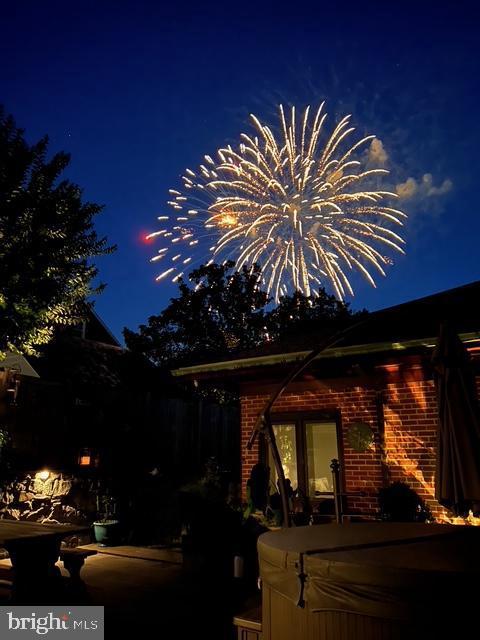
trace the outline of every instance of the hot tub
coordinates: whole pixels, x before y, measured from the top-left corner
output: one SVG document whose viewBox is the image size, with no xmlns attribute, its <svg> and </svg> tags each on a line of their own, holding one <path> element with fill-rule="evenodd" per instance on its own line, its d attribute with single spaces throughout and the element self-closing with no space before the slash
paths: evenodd
<svg viewBox="0 0 480 640">
<path fill-rule="evenodd" d="M 334 524 L 292 528 L 263 534 L 257 541 L 262 582 L 262 624 L 263 640 L 325 639 L 354 640 L 432 637 L 450 628 L 462 631 L 477 628 L 477 613 L 480 603 L 476 603 L 480 568 L 480 528 L 445 525 L 378 523 Z"/>
</svg>

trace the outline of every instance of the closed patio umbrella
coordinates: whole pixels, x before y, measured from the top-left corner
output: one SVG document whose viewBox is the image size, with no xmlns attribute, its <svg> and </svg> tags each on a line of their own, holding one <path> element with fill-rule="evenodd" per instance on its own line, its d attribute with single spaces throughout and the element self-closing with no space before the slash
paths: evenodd
<svg viewBox="0 0 480 640">
<path fill-rule="evenodd" d="M 475 515 L 480 512 L 480 413 L 474 374 L 469 354 L 459 337 L 449 324 L 442 324 L 437 345 L 433 355 L 434 377 L 438 407 L 437 451 L 435 481 L 435 497 L 443 505 L 454 512 L 458 516 L 466 516 L 471 508 Z"/>
</svg>

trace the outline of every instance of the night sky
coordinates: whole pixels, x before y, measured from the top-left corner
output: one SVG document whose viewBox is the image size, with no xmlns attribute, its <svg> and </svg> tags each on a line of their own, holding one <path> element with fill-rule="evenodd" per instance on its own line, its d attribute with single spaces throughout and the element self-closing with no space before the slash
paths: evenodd
<svg viewBox="0 0 480 640">
<path fill-rule="evenodd" d="M 158 228 L 157 216 L 167 212 L 168 188 L 179 188 L 181 174 L 226 143 L 235 143 L 240 133 L 248 129 L 249 112 L 274 122 L 276 104 L 317 105 L 325 98 L 332 120 L 350 112 L 360 133 L 374 133 L 381 139 L 392 184 L 409 197 L 402 198 L 402 207 L 410 216 L 406 231 L 407 255 L 398 258 L 375 290 L 361 279 L 354 279 L 356 293 L 352 306 L 375 309 L 480 279 L 478 252 L 480 221 L 478 204 L 480 63 L 479 11 L 472 2 L 355 2 L 351 9 L 348 2 L 256 2 L 249 11 L 246 3 L 223 3 L 220 11 L 211 3 L 81 1 L 57 2 L 27 0 L 3 4 L 0 21 L 0 100 L 33 142 L 48 133 L 52 151 L 65 150 L 73 155 L 67 176 L 83 188 L 86 199 L 106 205 L 96 228 L 119 247 L 115 255 L 100 259 L 100 279 L 109 286 L 96 303 L 98 313 L 119 338 L 124 325 L 133 328 L 164 307 L 175 292 L 175 285 L 154 282 L 158 267 L 148 261 L 159 247 L 141 242 L 145 233 Z"/>
</svg>

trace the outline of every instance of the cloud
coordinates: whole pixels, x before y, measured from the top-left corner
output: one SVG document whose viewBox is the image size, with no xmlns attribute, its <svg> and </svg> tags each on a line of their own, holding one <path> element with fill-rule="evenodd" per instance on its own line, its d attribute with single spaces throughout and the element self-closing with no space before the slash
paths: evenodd
<svg viewBox="0 0 480 640">
<path fill-rule="evenodd" d="M 423 183 L 427 191 L 427 196 L 438 196 L 443 195 L 449 192 L 453 187 L 453 182 L 449 179 L 445 179 L 441 185 L 437 187 L 433 185 L 433 179 L 431 174 L 425 174 L 423 177 Z"/>
<path fill-rule="evenodd" d="M 381 140 L 375 137 L 372 141 L 367 151 L 367 162 L 369 165 L 384 166 L 387 162 L 389 158 L 388 154 L 385 149 Z"/>
<path fill-rule="evenodd" d="M 396 184 L 395 190 L 400 199 L 409 199 L 414 197 L 418 190 L 418 183 L 414 178 L 410 177 L 403 183 Z"/>
<path fill-rule="evenodd" d="M 431 174 L 428 173 L 423 175 L 419 181 L 410 176 L 405 182 L 396 184 L 395 190 L 400 199 L 409 200 L 414 198 L 418 200 L 424 200 L 430 198 L 444 195 L 451 191 L 453 187 L 453 182 L 449 179 L 445 179 L 440 185 L 436 186 L 433 183 L 433 178 Z"/>
</svg>

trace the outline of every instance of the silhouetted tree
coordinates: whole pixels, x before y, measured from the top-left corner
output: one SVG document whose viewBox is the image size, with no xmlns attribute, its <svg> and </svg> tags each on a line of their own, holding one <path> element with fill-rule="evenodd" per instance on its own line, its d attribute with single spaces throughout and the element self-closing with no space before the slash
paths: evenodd
<svg viewBox="0 0 480 640">
<path fill-rule="evenodd" d="M 108 247 L 106 238 L 99 238 L 93 228 L 93 219 L 102 209 L 100 205 L 82 202 L 82 189 L 67 180 L 58 180 L 71 159 L 68 154 L 61 152 L 47 160 L 48 137 L 31 146 L 27 143 L 22 129 L 17 128 L 14 119 L 0 108 L 0 353 L 8 349 L 18 349 L 27 353 L 34 353 L 36 346 L 47 343 L 51 338 L 56 325 L 74 324 L 82 317 L 87 297 L 102 290 L 103 286 L 92 288 L 91 284 L 97 273 L 97 268 L 90 262 L 93 257 L 109 253 L 115 247 Z"/>
<path fill-rule="evenodd" d="M 348 305 L 320 289 L 317 296 L 305 296 L 298 292 L 282 298 L 276 307 L 271 308 L 271 298 L 260 289 L 261 271 L 257 265 L 252 269 L 245 267 L 238 272 L 232 271 L 234 263 L 228 262 L 223 265 L 213 264 L 201 267 L 190 274 L 190 282 L 179 280 L 179 297 L 171 299 L 169 306 L 160 314 L 150 317 L 146 325 L 141 325 L 137 333 L 125 328 L 124 332 L 127 348 L 146 356 L 154 363 L 167 366 L 197 360 L 224 357 L 230 353 L 254 348 L 267 342 L 274 342 L 290 337 L 293 333 L 302 334 L 311 330 L 330 333 L 350 322 L 353 314 Z"/>
<path fill-rule="evenodd" d="M 334 295 L 328 294 L 324 288 L 320 288 L 316 295 L 306 296 L 297 291 L 290 296 L 285 296 L 281 298 L 278 305 L 269 312 L 266 321 L 270 339 L 275 340 L 285 339 L 294 334 L 301 335 L 315 330 L 326 335 L 342 328 L 351 322 L 353 316 L 357 318 L 367 312 L 352 312 L 349 304 L 337 299 Z"/>
<path fill-rule="evenodd" d="M 260 273 L 258 266 L 251 270 L 245 267 L 237 272 L 231 272 L 234 262 L 228 262 L 223 265 L 202 266 L 191 273 L 189 285 L 183 279 L 179 279 L 179 297 L 171 299 L 170 304 L 160 315 L 150 317 L 147 325 L 141 325 L 138 334 L 125 328 L 124 332 L 127 348 L 142 353 L 157 364 L 179 363 L 188 359 L 216 356 L 220 357 L 234 350 L 255 347 L 265 338 L 265 316 L 264 309 L 269 300 L 268 295 L 258 288 Z"/>
</svg>

